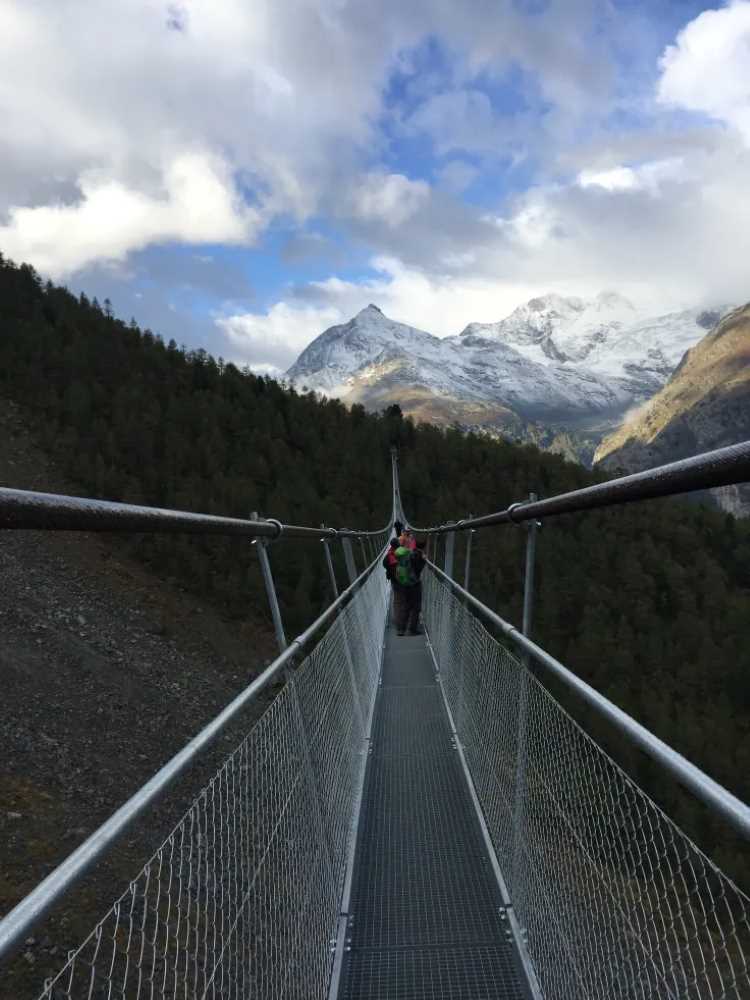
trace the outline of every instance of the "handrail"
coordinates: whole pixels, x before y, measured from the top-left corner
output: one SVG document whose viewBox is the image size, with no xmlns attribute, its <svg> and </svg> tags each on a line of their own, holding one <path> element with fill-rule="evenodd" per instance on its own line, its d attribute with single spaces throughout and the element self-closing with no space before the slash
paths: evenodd
<svg viewBox="0 0 750 1000">
<path fill-rule="evenodd" d="M 486 606 L 429 560 L 430 569 L 481 615 L 501 630 L 505 637 L 527 654 L 533 657 L 537 663 L 578 696 L 599 715 L 610 723 L 633 744 L 649 756 L 698 797 L 717 812 L 743 837 L 750 839 L 750 808 L 698 768 L 570 671 L 565 666 Z"/>
<path fill-rule="evenodd" d="M 0 960 L 8 957 L 22 942 L 36 924 L 52 906 L 64 896 L 92 865 L 114 845 L 143 810 L 166 790 L 207 745 L 217 738 L 238 713 L 254 700 L 278 675 L 300 649 L 307 644 L 354 593 L 360 589 L 380 561 L 380 552 L 358 578 L 246 688 L 218 715 L 65 860 L 0 921 Z M 322 533 L 316 528 L 317 537 Z"/>
<path fill-rule="evenodd" d="M 277 538 L 281 537 L 310 539 L 376 536 L 388 530 L 389 525 L 374 531 L 312 527 L 284 524 L 274 519 L 250 520 L 46 493 L 0 487 L 0 529 L 28 529 L 115 532 L 127 531 L 151 533 L 158 532 Z"/>
<path fill-rule="evenodd" d="M 428 534 L 455 532 L 507 523 L 515 523 L 563 514 L 607 507 L 615 504 L 632 502 L 750 481 L 750 440 L 609 481 L 533 502 L 515 503 L 501 511 L 428 528 L 413 528 L 418 532 Z"/>
</svg>

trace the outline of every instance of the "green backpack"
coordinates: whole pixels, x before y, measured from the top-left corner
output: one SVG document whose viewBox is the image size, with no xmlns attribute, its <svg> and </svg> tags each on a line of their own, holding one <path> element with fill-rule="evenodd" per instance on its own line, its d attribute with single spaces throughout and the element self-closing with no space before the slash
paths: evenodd
<svg viewBox="0 0 750 1000">
<path fill-rule="evenodd" d="M 396 561 L 395 576 L 399 585 L 409 587 L 416 585 L 418 580 L 413 568 L 412 550 L 403 546 L 401 546 L 395 550 Z"/>
</svg>

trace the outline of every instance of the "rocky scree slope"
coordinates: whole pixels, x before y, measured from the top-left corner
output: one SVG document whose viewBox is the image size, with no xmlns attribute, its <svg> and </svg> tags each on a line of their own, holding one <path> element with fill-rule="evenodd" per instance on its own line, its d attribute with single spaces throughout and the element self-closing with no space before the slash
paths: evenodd
<svg viewBox="0 0 750 1000">
<path fill-rule="evenodd" d="M 636 415 L 603 441 L 595 455 L 595 463 L 607 470 L 638 471 L 750 438 L 750 304 L 729 313 L 714 329 L 689 351 L 666 385 Z M 735 514 L 750 513 L 750 485 L 738 485 L 712 491 L 720 507 Z"/>
<path fill-rule="evenodd" d="M 0 868 L 0 914 L 8 911 L 232 699 L 275 653 L 272 633 L 265 623 L 229 621 L 176 586 L 153 577 L 124 553 L 116 538 L 78 533 L 0 531 Z M 11 1000 L 39 995 L 44 978 L 59 971 L 68 949 L 78 945 L 152 853 L 253 722 L 254 712 L 248 712 L 176 785 L 158 807 L 146 811 L 108 861 L 94 869 L 69 901 L 28 938 L 20 956 L 0 975 L 0 999 Z M 18 488 L 79 493 L 33 443 L 20 408 L 0 397 L 0 484 Z"/>
</svg>

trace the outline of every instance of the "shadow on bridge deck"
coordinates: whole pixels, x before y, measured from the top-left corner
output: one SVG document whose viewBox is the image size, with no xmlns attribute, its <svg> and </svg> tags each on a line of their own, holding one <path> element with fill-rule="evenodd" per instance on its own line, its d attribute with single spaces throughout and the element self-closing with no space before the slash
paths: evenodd
<svg viewBox="0 0 750 1000">
<path fill-rule="evenodd" d="M 345 957 L 338 1000 L 514 1000 L 528 996 L 519 957 L 508 936 L 503 904 L 452 734 L 430 652 L 424 637 L 398 637 L 388 630 L 382 678 L 376 704 L 356 852 L 349 932 L 350 948 Z"/>
</svg>

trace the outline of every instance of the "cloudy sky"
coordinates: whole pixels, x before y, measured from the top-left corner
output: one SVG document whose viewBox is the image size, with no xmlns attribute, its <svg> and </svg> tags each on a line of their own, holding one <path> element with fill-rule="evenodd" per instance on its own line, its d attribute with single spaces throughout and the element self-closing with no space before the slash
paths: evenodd
<svg viewBox="0 0 750 1000">
<path fill-rule="evenodd" d="M 468 321 L 495 321 L 530 296 L 552 290 L 583 295 L 614 288 L 652 309 L 750 300 L 750 0 L 705 5 L 691 0 L 108 0 L 0 0 L 0 251 L 75 290 L 111 299 L 117 315 L 263 371 L 282 372 L 315 335 L 373 301 L 394 317 L 441 335 L 459 332 Z"/>
</svg>

